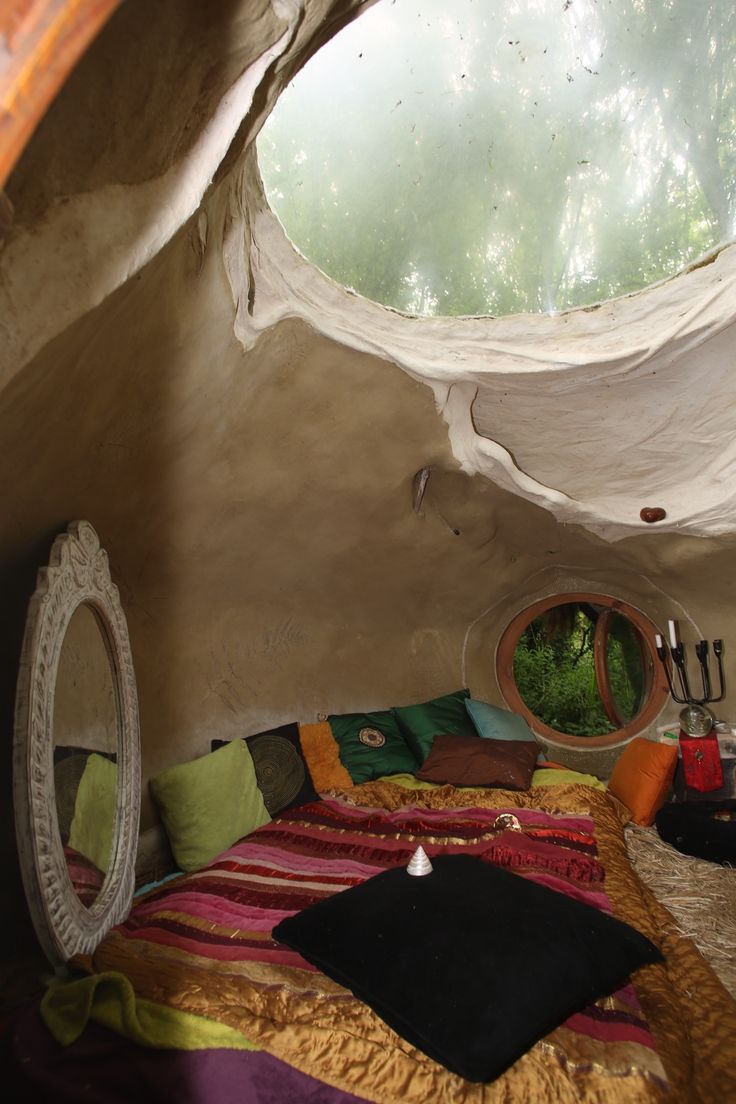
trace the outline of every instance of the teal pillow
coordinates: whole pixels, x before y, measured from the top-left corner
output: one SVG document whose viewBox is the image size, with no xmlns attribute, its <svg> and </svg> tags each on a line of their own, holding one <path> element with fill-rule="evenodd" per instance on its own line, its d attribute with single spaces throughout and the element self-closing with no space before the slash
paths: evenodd
<svg viewBox="0 0 736 1104">
<path fill-rule="evenodd" d="M 534 734 L 523 717 L 509 710 L 500 708 L 485 702 L 469 698 L 465 702 L 466 709 L 478 734 L 483 738 L 526 741 L 534 740 Z"/>
<path fill-rule="evenodd" d="M 477 736 L 477 732 L 465 708 L 465 702 L 469 695 L 469 691 L 464 689 L 431 700 L 418 705 L 402 707 L 395 707 L 393 711 L 410 747 L 421 765 L 429 755 L 435 736 L 440 734 L 464 736 Z"/>
<path fill-rule="evenodd" d="M 238 738 L 206 756 L 164 770 L 150 780 L 150 787 L 161 814 L 177 864 L 184 872 L 199 869 L 221 852 L 271 819 L 257 784 L 253 762 L 246 743 Z"/>
<path fill-rule="evenodd" d="M 354 783 L 366 782 L 386 775 L 405 773 L 414 774 L 420 765 L 404 737 L 392 710 L 328 716 L 328 720 L 339 749 L 340 758 Z"/>
</svg>

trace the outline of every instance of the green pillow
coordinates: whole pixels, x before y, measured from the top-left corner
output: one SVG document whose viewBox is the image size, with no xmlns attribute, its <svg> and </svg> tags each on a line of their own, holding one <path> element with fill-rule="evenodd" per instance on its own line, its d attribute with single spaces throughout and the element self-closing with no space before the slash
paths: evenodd
<svg viewBox="0 0 736 1104">
<path fill-rule="evenodd" d="M 389 774 L 406 773 L 414 774 L 420 765 L 407 743 L 391 710 L 328 716 L 328 720 L 339 749 L 340 758 L 354 783 L 366 782 Z"/>
<path fill-rule="evenodd" d="M 497 707 L 485 702 L 467 698 L 465 702 L 465 706 L 477 732 L 483 738 L 527 741 L 535 739 L 533 732 L 522 716 L 509 710 Z"/>
<path fill-rule="evenodd" d="M 74 811 L 69 833 L 69 846 L 90 860 L 101 872 L 106 873 L 110 859 L 116 812 L 117 790 L 117 766 L 106 757 L 93 753 L 88 758 L 80 780 L 76 796 Z"/>
<path fill-rule="evenodd" d="M 245 741 L 238 739 L 205 756 L 164 770 L 150 780 L 151 789 L 161 814 L 175 859 L 182 870 L 189 871 L 199 869 L 221 852 L 271 819 L 257 784 L 252 758 Z"/>
<path fill-rule="evenodd" d="M 477 736 L 477 732 L 465 708 L 465 702 L 469 695 L 468 688 L 430 700 L 416 706 L 396 707 L 393 711 L 406 738 L 419 763 L 423 764 L 430 752 L 436 735 L 442 734 L 464 736 Z"/>
</svg>

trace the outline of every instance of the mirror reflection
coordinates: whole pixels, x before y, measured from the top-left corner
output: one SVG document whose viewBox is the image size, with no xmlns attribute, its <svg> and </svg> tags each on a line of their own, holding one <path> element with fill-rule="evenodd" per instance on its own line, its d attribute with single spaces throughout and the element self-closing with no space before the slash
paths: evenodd
<svg viewBox="0 0 736 1104">
<path fill-rule="evenodd" d="M 573 736 L 597 736 L 617 731 L 633 720 L 645 703 L 651 682 L 648 677 L 649 651 L 639 629 L 620 612 L 593 602 L 562 602 L 533 619 L 522 632 L 514 653 L 513 672 L 518 691 L 527 707 L 541 720 L 556 731 Z"/>
<path fill-rule="evenodd" d="M 112 668 L 100 625 L 92 607 L 82 604 L 74 611 L 62 644 L 54 697 L 54 774 L 58 823 L 70 880 L 80 901 L 88 907 L 94 902 L 103 884 L 110 861 L 116 809 L 118 724 Z"/>
</svg>

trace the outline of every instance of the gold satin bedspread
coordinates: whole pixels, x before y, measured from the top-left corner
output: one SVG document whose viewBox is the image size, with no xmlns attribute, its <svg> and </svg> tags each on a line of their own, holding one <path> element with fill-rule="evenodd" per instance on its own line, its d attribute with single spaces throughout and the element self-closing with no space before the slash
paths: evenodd
<svg viewBox="0 0 736 1104">
<path fill-rule="evenodd" d="M 200 959 L 173 946 L 144 948 L 131 957 L 124 938 L 112 931 L 89 964 L 95 970 L 120 970 L 129 976 L 139 994 L 195 1014 L 211 1016 L 238 1029 L 261 1048 L 304 1072 L 375 1104 L 614 1104 L 677 1101 L 700 1104 L 736 1102 L 736 1005 L 690 941 L 679 936 L 670 915 L 636 877 L 627 858 L 623 832 L 626 810 L 609 795 L 580 785 L 538 788 L 523 793 L 494 790 L 467 794 L 450 787 L 411 793 L 389 782 L 373 782 L 332 793 L 354 804 L 395 810 L 409 804 L 432 809 L 464 806 L 538 808 L 554 813 L 591 815 L 595 823 L 599 855 L 606 872 L 605 887 L 615 915 L 637 928 L 662 949 L 666 963 L 644 968 L 635 975 L 635 986 L 666 1076 L 660 1079 L 651 1064 L 637 1067 L 638 1054 L 622 1055 L 627 1075 L 617 1076 L 596 1066 L 594 1053 L 575 1052 L 573 1043 L 566 1047 L 567 1059 L 560 1062 L 554 1043 L 556 1032 L 536 1045 L 499 1079 L 488 1085 L 472 1084 L 452 1074 L 397 1036 L 379 1017 L 347 991 L 318 973 L 311 974 L 313 988 L 305 990 L 304 972 L 285 965 L 249 963 L 247 986 L 231 962 Z"/>
</svg>

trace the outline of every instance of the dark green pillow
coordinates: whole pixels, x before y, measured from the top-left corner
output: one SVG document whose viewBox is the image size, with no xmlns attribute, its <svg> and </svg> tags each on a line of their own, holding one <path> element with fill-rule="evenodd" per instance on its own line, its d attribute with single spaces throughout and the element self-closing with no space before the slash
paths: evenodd
<svg viewBox="0 0 736 1104">
<path fill-rule="evenodd" d="M 329 715 L 328 720 L 339 749 L 340 758 L 354 783 L 366 782 L 386 775 L 405 773 L 414 774 L 420 765 L 404 737 L 391 709 L 368 713 L 353 713 L 341 715 Z"/>
<path fill-rule="evenodd" d="M 402 732 L 420 764 L 424 763 L 431 750 L 435 736 L 441 734 L 479 737 L 464 703 L 469 696 L 469 689 L 463 689 L 417 705 L 402 707 L 395 707 L 393 711 L 397 718 Z"/>
</svg>

